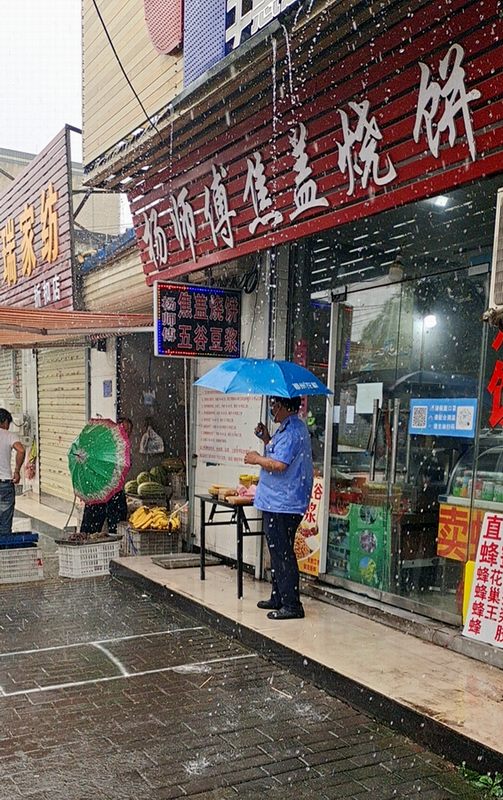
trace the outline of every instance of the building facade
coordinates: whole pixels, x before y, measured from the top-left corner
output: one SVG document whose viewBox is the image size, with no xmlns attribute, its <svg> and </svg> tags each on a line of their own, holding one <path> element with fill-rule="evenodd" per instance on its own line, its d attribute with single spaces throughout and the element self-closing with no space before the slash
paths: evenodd
<svg viewBox="0 0 503 800">
<path fill-rule="evenodd" d="M 332 401 L 310 398 L 303 405 L 323 492 L 308 544 L 299 542 L 300 567 L 310 578 L 460 625 L 466 587 L 465 564 L 474 560 L 485 511 L 503 511 L 503 444 L 498 413 L 497 333 L 481 321 L 488 304 L 497 192 L 503 182 L 502 19 L 498 2 L 384 2 L 377 7 L 344 2 L 217 1 L 204 4 L 215 23 L 210 37 L 197 3 L 185 2 L 182 36 L 175 14 L 156 19 L 166 38 L 161 48 L 138 0 L 127 13 L 110 1 L 100 21 L 93 14 L 93 3 L 84 0 L 84 147 L 87 181 L 91 186 L 127 191 L 147 287 L 161 281 L 239 288 L 243 293 L 241 355 L 292 359 L 312 369 L 334 392 Z M 189 441 L 189 483 L 193 496 L 213 482 L 236 482 L 243 451 L 254 446 L 251 432 L 262 409 L 258 400 L 238 412 L 226 406 L 240 442 L 212 448 L 207 441 L 216 411 L 193 390 Z M 209 547 L 233 558 L 235 544 L 218 528 Z M 198 357 L 186 358 L 188 383 L 212 365 Z M 99 50 L 106 51 L 103 76 L 95 66 Z M 193 499 L 194 531 L 197 542 L 197 506 Z"/>
</svg>

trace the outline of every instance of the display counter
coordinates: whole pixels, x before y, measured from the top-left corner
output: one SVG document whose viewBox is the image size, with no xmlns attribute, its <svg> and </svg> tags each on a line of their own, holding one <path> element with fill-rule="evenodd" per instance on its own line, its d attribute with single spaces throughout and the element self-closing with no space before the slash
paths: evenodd
<svg viewBox="0 0 503 800">
<path fill-rule="evenodd" d="M 482 439 L 480 446 L 480 450 L 475 467 L 473 461 L 473 449 L 467 450 L 454 466 L 450 476 L 445 494 L 439 496 L 439 514 L 437 548 L 437 555 L 456 561 L 463 562 L 475 559 L 480 534 L 485 513 L 490 512 L 503 513 L 503 443 L 494 447 L 495 438 L 491 437 L 487 442 L 494 446 L 489 447 Z"/>
<path fill-rule="evenodd" d="M 453 495 L 439 495 L 439 503 L 442 505 L 449 505 L 468 508 L 472 505 L 470 498 L 461 497 Z M 503 502 L 498 502 L 479 499 L 473 499 L 473 508 L 478 509 L 482 509 L 485 511 L 494 511 L 498 513 L 503 513 Z"/>
</svg>

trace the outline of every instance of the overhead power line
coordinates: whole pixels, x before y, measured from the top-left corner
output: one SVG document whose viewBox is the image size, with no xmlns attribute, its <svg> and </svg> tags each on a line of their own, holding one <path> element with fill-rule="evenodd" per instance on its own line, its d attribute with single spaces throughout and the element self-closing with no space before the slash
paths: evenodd
<svg viewBox="0 0 503 800">
<path fill-rule="evenodd" d="M 145 117 L 156 131 L 162 141 L 163 138 L 156 125 L 152 120 L 145 108 L 125 70 L 116 50 L 97 4 L 97 0 L 92 0 L 95 9 L 104 31 L 114 55 L 117 62 L 128 84 L 143 112 Z"/>
</svg>

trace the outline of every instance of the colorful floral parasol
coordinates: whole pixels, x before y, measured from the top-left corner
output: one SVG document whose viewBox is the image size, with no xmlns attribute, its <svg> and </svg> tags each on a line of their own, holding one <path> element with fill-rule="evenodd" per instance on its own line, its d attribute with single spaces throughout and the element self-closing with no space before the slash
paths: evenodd
<svg viewBox="0 0 503 800">
<path fill-rule="evenodd" d="M 89 504 L 105 502 L 120 490 L 124 484 L 130 465 L 130 447 L 128 438 L 122 426 L 108 419 L 91 419 L 71 445 L 68 455 L 69 466 L 74 491 L 77 496 Z"/>
</svg>

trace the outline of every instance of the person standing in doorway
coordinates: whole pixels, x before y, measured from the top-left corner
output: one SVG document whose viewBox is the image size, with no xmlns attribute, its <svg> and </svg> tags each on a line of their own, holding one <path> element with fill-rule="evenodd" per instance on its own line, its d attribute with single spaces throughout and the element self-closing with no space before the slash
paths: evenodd
<svg viewBox="0 0 503 800">
<path fill-rule="evenodd" d="M 264 531 L 270 555 L 272 590 L 270 599 L 258 603 L 259 608 L 270 609 L 267 616 L 273 620 L 304 618 L 304 610 L 300 601 L 299 586 L 299 572 L 294 547 L 295 533 L 309 504 L 313 482 L 313 470 L 310 435 L 305 424 L 298 416 L 301 403 L 300 398 L 271 397 L 269 414 L 274 423 L 279 424 L 278 430 L 271 436 L 266 426 L 260 422 L 255 429 L 255 435 L 261 439 L 266 447 L 264 456 L 255 451 L 246 452 L 244 460 L 246 464 L 259 465 L 261 469 L 253 506 L 263 512 Z"/>
<path fill-rule="evenodd" d="M 15 484 L 20 484 L 20 471 L 25 458 L 25 448 L 21 442 L 17 433 L 10 432 L 9 428 L 12 421 L 12 415 L 5 408 L 0 408 L 0 536 L 9 536 L 12 532 L 12 523 L 15 505 Z M 11 464 L 13 450 L 15 455 L 15 464 L 13 473 Z"/>
</svg>

